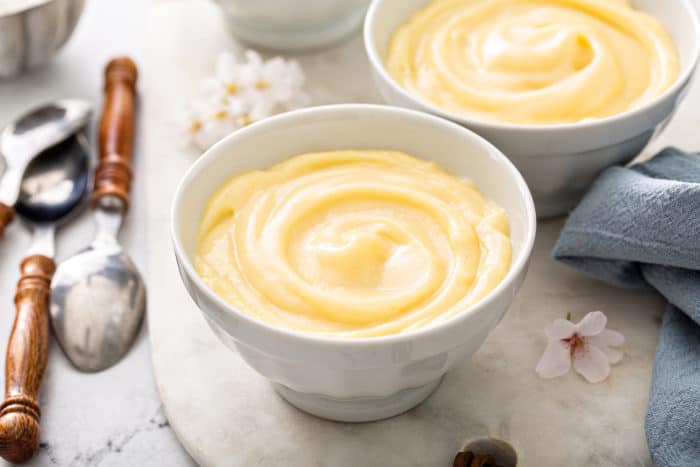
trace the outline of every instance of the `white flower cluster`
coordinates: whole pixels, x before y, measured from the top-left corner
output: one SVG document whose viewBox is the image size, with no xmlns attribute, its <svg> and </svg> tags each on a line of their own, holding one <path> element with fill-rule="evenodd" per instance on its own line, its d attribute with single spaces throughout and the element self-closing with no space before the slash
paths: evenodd
<svg viewBox="0 0 700 467">
<path fill-rule="evenodd" d="M 307 105 L 308 97 L 303 89 L 305 78 L 303 71 L 296 61 L 277 57 L 264 61 L 258 53 L 249 50 L 244 53 L 244 60 L 237 60 L 236 56 L 229 52 L 222 52 L 217 59 L 215 76 L 204 79 L 201 84 L 200 94 L 184 109 L 178 114 L 178 123 L 185 135 L 186 141 L 203 151 L 230 133 L 249 124 L 273 115 Z"/>
</svg>

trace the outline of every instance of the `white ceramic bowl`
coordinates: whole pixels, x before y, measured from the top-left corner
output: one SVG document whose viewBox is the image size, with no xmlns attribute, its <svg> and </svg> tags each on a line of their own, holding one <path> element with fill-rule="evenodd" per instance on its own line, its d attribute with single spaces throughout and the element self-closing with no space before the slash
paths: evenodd
<svg viewBox="0 0 700 467">
<path fill-rule="evenodd" d="M 316 49 L 333 43 L 343 38 L 360 26 L 371 0 L 214 0 L 222 7 L 232 32 L 243 40 L 258 46 L 279 50 L 295 50 Z"/>
<path fill-rule="evenodd" d="M 380 92 L 389 104 L 426 111 L 464 125 L 487 139 L 504 152 L 520 170 L 527 182 L 535 200 L 538 217 L 543 218 L 564 214 L 573 207 L 600 172 L 609 166 L 627 163 L 639 154 L 650 141 L 666 126 L 685 94 L 700 54 L 700 29 L 696 11 L 689 0 L 632 0 L 635 7 L 652 15 L 666 25 L 679 49 L 682 66 L 681 74 L 676 83 L 661 96 L 643 107 L 622 114 L 584 123 L 553 125 L 520 125 L 485 122 L 445 111 L 408 93 L 390 76 L 384 65 L 388 44 L 395 30 L 429 0 L 373 0 L 366 17 L 364 31 L 365 45 Z"/>
<path fill-rule="evenodd" d="M 521 175 L 503 154 L 483 139 L 463 127 L 427 114 L 398 108 L 358 104 L 320 107 L 296 111 L 268 119 L 232 134 L 207 151 L 189 170 L 177 190 L 172 209 L 172 233 L 177 261 L 184 284 L 217 336 L 230 348 L 236 350 L 250 366 L 272 381 L 279 393 L 295 406 L 318 416 L 342 421 L 369 421 L 396 415 L 416 405 L 431 393 L 442 377 L 453 365 L 474 353 L 507 311 L 524 278 L 535 236 L 536 222 L 533 200 Z M 193 268 L 199 224 L 206 202 L 216 189 L 232 177 L 246 171 L 265 168 L 299 153 L 348 148 L 395 149 L 435 161 L 455 174 L 472 179 L 485 194 L 506 209 L 509 216 L 513 247 L 512 266 L 505 279 L 484 299 L 449 321 L 413 332 L 384 337 L 357 339 L 324 337 L 271 326 L 227 304 L 208 288 Z"/>
</svg>

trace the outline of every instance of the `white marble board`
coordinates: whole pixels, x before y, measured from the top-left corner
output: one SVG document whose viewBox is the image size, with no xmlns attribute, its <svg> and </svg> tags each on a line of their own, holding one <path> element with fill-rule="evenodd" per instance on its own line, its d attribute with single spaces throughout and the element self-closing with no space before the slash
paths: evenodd
<svg viewBox="0 0 700 467">
<path fill-rule="evenodd" d="M 651 466 L 643 429 L 652 366 L 663 302 L 654 294 L 617 290 L 586 278 L 552 261 L 548 255 L 561 227 L 561 220 L 540 223 L 536 248 L 527 280 L 510 312 L 471 361 L 466 361 L 446 376 L 440 387 L 426 402 L 400 417 L 369 424 L 341 424 L 314 418 L 291 407 L 277 396 L 270 385 L 217 340 L 180 283 L 169 241 L 169 205 L 179 179 L 196 157 L 196 152 L 183 147 L 172 120 L 178 102 L 196 91 L 198 79 L 211 72 L 218 51 L 240 47 L 228 35 L 217 7 L 203 0 L 162 0 L 150 6 L 150 41 L 145 60 L 148 65 L 145 133 L 149 175 L 148 258 L 150 292 L 149 325 L 157 384 L 171 425 L 190 455 L 203 466 L 447 466 L 467 440 L 491 435 L 509 441 L 518 453 L 520 466 L 588 465 L 593 466 Z M 605 383 L 591 386 L 574 373 L 546 382 L 536 376 L 533 369 L 545 345 L 544 325 L 570 311 L 575 319 L 598 308 L 608 313 L 611 327 L 626 334 L 625 357 Z M 381 101 L 372 84 L 359 35 L 332 50 L 298 57 L 308 75 L 313 104 Z M 682 110 L 654 148 L 670 143 L 687 148 L 700 148 L 698 89 L 695 85 Z"/>
</svg>

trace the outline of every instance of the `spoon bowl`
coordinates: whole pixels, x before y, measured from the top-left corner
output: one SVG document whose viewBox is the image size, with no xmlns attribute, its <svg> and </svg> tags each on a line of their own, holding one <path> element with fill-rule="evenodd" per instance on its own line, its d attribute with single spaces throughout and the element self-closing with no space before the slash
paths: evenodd
<svg viewBox="0 0 700 467">
<path fill-rule="evenodd" d="M 65 222 L 68 216 L 80 204 L 84 201 L 90 182 L 90 167 L 88 143 L 84 135 L 79 133 L 42 152 L 28 164 L 20 188 L 19 196 L 15 207 L 18 214 L 23 218 L 35 223 L 48 223 Z"/>
<path fill-rule="evenodd" d="M 45 104 L 34 109 L 25 114 L 16 121 L 6 126 L 0 134 L 0 152 L 15 165 L 22 162 L 28 163 L 31 158 L 40 152 L 64 140 L 70 135 L 74 134 L 86 126 L 91 116 L 91 107 L 88 102 L 76 99 L 62 99 Z"/>
<path fill-rule="evenodd" d="M 82 371 L 96 372 L 112 366 L 128 351 L 139 328 L 146 304 L 146 293 L 143 280 L 136 266 L 118 243 L 112 239 L 98 236 L 92 245 L 62 263 L 53 280 L 50 312 L 55 336 L 71 362 Z M 76 323 L 93 323 L 88 327 L 70 325 Z"/>
<path fill-rule="evenodd" d="M 63 148 L 53 148 L 66 140 L 86 127 L 91 115 L 91 108 L 89 103 L 79 100 L 67 99 L 52 102 L 34 109 L 4 128 L 0 134 L 0 155 L 3 161 L 3 171 L 0 180 L 0 237 L 14 216 L 14 206 L 17 200 L 25 171 L 34 158 L 51 147 L 50 154 L 61 154 Z"/>
</svg>

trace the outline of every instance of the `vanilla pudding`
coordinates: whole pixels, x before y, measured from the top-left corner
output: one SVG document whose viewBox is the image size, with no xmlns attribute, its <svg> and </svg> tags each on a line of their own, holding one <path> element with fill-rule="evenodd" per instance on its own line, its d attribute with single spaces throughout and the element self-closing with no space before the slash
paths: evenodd
<svg viewBox="0 0 700 467">
<path fill-rule="evenodd" d="M 392 36 L 386 58 L 386 67 L 391 76 L 410 93 L 449 112 L 482 121 L 518 124 L 556 124 L 573 123 L 616 115 L 649 103 L 669 89 L 680 75 L 680 64 L 676 47 L 668 32 L 660 22 L 648 14 L 637 10 L 626 0 L 433 0 L 415 12 Z"/>
<path fill-rule="evenodd" d="M 447 320 L 480 300 L 503 280 L 511 266 L 511 244 L 508 218 L 504 210 L 483 196 L 473 183 L 448 173 L 435 164 L 397 151 L 373 150 L 347 150 L 300 154 L 267 170 L 244 173 L 227 182 L 210 198 L 201 222 L 195 267 L 207 285 L 218 295 L 238 310 L 280 327 L 320 334 L 348 337 L 367 337 L 397 334 Z"/>
</svg>

